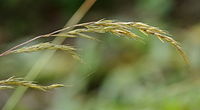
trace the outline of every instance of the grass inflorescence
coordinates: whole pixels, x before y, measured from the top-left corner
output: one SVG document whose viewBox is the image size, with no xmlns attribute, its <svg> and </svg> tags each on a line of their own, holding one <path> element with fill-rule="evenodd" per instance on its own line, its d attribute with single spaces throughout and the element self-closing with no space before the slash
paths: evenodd
<svg viewBox="0 0 200 110">
<path fill-rule="evenodd" d="M 65 38 L 72 37 L 81 37 L 93 40 L 97 40 L 98 41 L 99 40 L 89 35 L 88 33 L 101 33 L 99 34 L 106 33 L 111 33 L 118 36 L 126 37 L 135 39 L 139 39 L 141 40 L 142 38 L 132 31 L 130 30 L 135 29 L 136 29 L 140 31 L 146 35 L 150 34 L 155 36 L 161 40 L 162 42 L 166 42 L 170 44 L 176 48 L 185 61 L 187 63 L 188 63 L 188 59 L 185 53 L 182 49 L 179 43 L 171 37 L 172 35 L 156 27 L 148 25 L 144 23 L 138 22 L 122 22 L 111 20 L 98 20 L 100 21 L 84 23 L 70 26 L 50 33 L 48 34 L 38 36 L 32 39 L 18 45 L 1 54 L 0 55 L 1 56 L 7 55 L 13 53 L 21 53 L 34 52 L 42 50 L 60 50 L 65 51 L 71 54 L 73 58 L 80 59 L 76 52 L 76 49 L 70 46 L 62 45 L 57 45 L 52 43 L 46 42 L 48 43 L 40 43 L 32 46 L 19 48 L 20 47 L 28 43 L 40 38 L 55 37 L 67 37 Z M 23 85 L 24 86 L 35 88 L 42 90 L 50 89 L 54 87 L 61 87 L 59 86 L 41 86 L 34 84 L 30 82 L 22 81 L 18 79 L 14 78 L 9 78 L 8 81 L 11 80 L 15 82 L 6 84 L 13 84 L 17 86 Z M 2 85 L 0 88 L 12 88 L 12 86 L 8 86 Z M 73 30 L 68 31 L 68 30 L 73 28 Z"/>
<path fill-rule="evenodd" d="M 47 86 L 43 86 L 33 83 L 35 82 L 30 81 L 26 81 L 22 78 L 11 77 L 5 80 L 1 80 L 0 83 L 0 89 L 12 89 L 16 86 L 23 86 L 36 89 L 44 91 L 51 89 L 58 88 L 58 87 L 62 87 L 65 85 L 59 84 L 54 84 Z"/>
</svg>

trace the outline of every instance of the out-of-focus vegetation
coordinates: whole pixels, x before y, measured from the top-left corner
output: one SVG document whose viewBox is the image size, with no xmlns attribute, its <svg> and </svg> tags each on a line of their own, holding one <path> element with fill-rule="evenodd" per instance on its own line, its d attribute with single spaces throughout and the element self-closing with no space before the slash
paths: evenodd
<svg viewBox="0 0 200 110">
<path fill-rule="evenodd" d="M 75 46 L 79 50 L 79 54 L 85 63 L 81 63 L 75 60 L 69 55 L 63 52 L 58 51 L 48 63 L 37 78 L 36 81 L 41 84 L 58 83 L 62 83 L 73 86 L 50 91 L 46 93 L 29 89 L 15 108 L 15 110 L 107 110 L 196 110 L 199 108 L 200 98 L 199 80 L 200 62 L 199 55 L 200 57 L 200 6 L 199 8 L 200 1 L 196 0 L 104 0 L 99 0 L 90 10 L 81 22 L 98 20 L 103 18 L 110 19 L 115 19 L 123 21 L 141 21 L 161 28 L 167 30 L 175 36 L 173 38 L 180 42 L 190 59 L 191 63 L 190 67 L 187 66 L 175 50 L 170 45 L 161 43 L 158 39 L 141 35 L 145 38 L 145 42 L 140 42 L 133 40 L 114 36 L 110 34 L 97 35 L 93 35 L 102 40 L 102 43 L 80 38 L 74 39 L 66 39 L 65 43 Z M 13 46 L 33 37 L 37 35 L 48 33 L 61 28 L 77 9 L 82 4 L 83 0 L 45 0 L 41 1 L 29 0 L 0 0 L 0 50 L 2 52 Z M 0 57 L 0 79 L 5 79 L 14 75 L 20 77 L 24 77 L 29 70 L 41 55 L 42 52 L 27 54 L 16 54 Z M 4 90 L 0 92 L 0 108 L 2 108 L 14 90 Z M 34 43 L 42 42 L 47 39 L 41 39 Z"/>
</svg>

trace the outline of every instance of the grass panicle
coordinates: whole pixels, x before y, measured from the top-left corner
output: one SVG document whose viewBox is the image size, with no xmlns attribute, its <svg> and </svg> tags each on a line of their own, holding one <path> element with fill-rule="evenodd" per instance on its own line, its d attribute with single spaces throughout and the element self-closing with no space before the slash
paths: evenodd
<svg viewBox="0 0 200 110">
<path fill-rule="evenodd" d="M 161 40 L 162 42 L 166 41 L 167 42 L 176 48 L 187 64 L 189 61 L 185 53 L 178 42 L 173 39 L 170 34 L 156 27 L 152 26 L 139 22 L 120 22 L 112 20 L 103 20 L 105 19 L 94 22 L 91 22 L 79 24 L 67 27 L 53 32 L 45 35 L 38 36 L 28 41 L 32 41 L 35 40 L 39 38 L 52 37 L 54 36 L 59 37 L 82 37 L 87 38 L 93 40 L 99 40 L 87 34 L 90 33 L 111 33 L 118 36 L 122 36 L 136 39 L 140 39 L 142 38 L 130 30 L 135 29 L 136 29 L 140 31 L 146 35 L 150 34 L 155 36 Z M 47 43 L 42 43 L 44 44 L 40 44 L 32 46 L 28 48 L 23 48 L 16 50 L 15 51 L 16 48 L 13 48 L 1 54 L 0 56 L 6 55 L 12 53 L 32 52 L 35 51 L 49 49 L 56 49 L 68 51 L 74 51 L 75 49 L 71 47 L 62 45 L 58 45 Z M 66 31 L 72 28 L 76 28 L 74 30 L 68 31 Z M 19 45 L 21 46 L 26 44 L 27 43 L 23 43 Z M 15 46 L 18 48 L 20 46 Z M 78 59 L 77 55 L 73 55 L 76 56 Z"/>
<path fill-rule="evenodd" d="M 136 29 L 140 31 L 146 35 L 153 35 L 160 39 L 162 42 L 166 42 L 170 44 L 175 47 L 183 58 L 186 63 L 189 64 L 189 62 L 188 58 L 178 42 L 173 39 L 170 34 L 156 27 L 152 26 L 139 22 L 122 22 L 111 20 L 105 20 L 103 19 L 98 21 L 85 23 L 74 25 L 67 27 L 61 29 L 50 33 L 49 34 L 41 35 L 27 41 L 16 46 L 1 54 L 0 55 L 1 56 L 7 55 L 13 53 L 21 53 L 34 52 L 42 50 L 60 50 L 65 51 L 71 54 L 73 58 L 81 60 L 79 56 L 77 55 L 76 50 L 76 49 L 70 46 L 62 45 L 58 45 L 47 42 L 48 43 L 42 43 L 34 45 L 29 47 L 25 47 L 19 48 L 20 47 L 35 40 L 40 38 L 53 37 L 81 37 L 93 40 L 99 40 L 89 35 L 89 33 L 101 33 L 99 34 L 106 33 L 111 33 L 118 36 L 126 37 L 136 39 L 143 39 L 135 33 L 130 30 L 135 29 Z M 62 85 L 41 86 L 40 86 L 29 81 L 24 81 L 20 79 L 12 77 L 6 80 L 1 81 L 0 84 L 0 89 L 12 88 L 14 87 L 9 85 L 24 86 L 34 88 L 42 90 L 45 90 L 57 87 L 59 87 Z M 71 30 L 69 32 L 69 29 L 73 29 Z M 1 85 L 3 84 L 8 84 L 6 85 Z"/>
<path fill-rule="evenodd" d="M 24 78 L 9 77 L 11 78 L 9 78 L 5 80 L 1 80 L 0 83 L 0 89 L 11 89 L 15 87 L 16 86 L 23 86 L 36 89 L 44 91 L 51 89 L 58 88 L 58 87 L 62 87 L 65 85 L 59 84 L 54 84 L 47 86 L 43 86 L 36 84 L 31 81 L 26 81 L 22 79 Z"/>
</svg>

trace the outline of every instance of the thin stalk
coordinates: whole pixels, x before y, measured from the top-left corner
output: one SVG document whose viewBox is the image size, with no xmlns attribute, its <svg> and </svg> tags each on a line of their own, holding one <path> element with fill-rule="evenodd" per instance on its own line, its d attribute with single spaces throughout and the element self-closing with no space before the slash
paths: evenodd
<svg viewBox="0 0 200 110">
<path fill-rule="evenodd" d="M 14 47 L 13 47 L 10 49 L 6 51 L 1 54 L 0 55 L 0 56 L 4 56 L 8 54 L 15 49 L 19 48 L 20 47 L 33 41 L 42 37 L 44 36 L 36 36 L 38 37 L 34 37 L 34 38 L 20 44 Z"/>
</svg>

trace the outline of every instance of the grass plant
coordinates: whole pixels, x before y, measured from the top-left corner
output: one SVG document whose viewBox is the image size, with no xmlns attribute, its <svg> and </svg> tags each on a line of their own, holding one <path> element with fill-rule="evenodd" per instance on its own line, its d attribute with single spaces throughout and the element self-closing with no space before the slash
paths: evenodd
<svg viewBox="0 0 200 110">
<path fill-rule="evenodd" d="M 175 47 L 178 51 L 185 61 L 187 63 L 189 61 L 185 53 L 178 42 L 171 37 L 169 36 L 172 36 L 165 31 L 164 31 L 156 27 L 152 26 L 139 22 L 122 22 L 111 20 L 98 20 L 100 21 L 84 23 L 71 26 L 55 31 L 51 33 L 39 36 L 36 37 L 28 41 L 18 45 L 1 54 L 0 56 L 9 55 L 7 54 L 16 53 L 23 53 L 34 52 L 42 50 L 60 50 L 68 52 L 72 57 L 76 59 L 80 59 L 78 53 L 77 55 L 75 47 L 63 45 L 59 45 L 48 42 L 44 43 L 40 43 L 32 46 L 19 48 L 18 47 L 22 46 L 39 38 L 56 37 L 63 37 L 67 38 L 72 37 L 81 37 L 93 40 L 99 40 L 87 34 L 90 33 L 101 33 L 99 34 L 107 33 L 111 33 L 117 36 L 132 38 L 137 40 L 141 40 L 144 38 L 142 38 L 130 30 L 132 29 L 136 29 L 140 31 L 146 35 L 150 34 L 155 36 L 161 40 L 162 42 L 166 42 Z M 8 88 L 12 88 L 12 86 L 5 86 L 4 84 L 20 86 L 24 86 L 28 87 L 35 88 L 42 90 L 50 89 L 58 87 L 62 87 L 62 85 L 41 86 L 31 83 L 33 82 L 26 81 L 22 81 L 17 78 L 12 77 L 8 79 L 0 82 L 0 87 L 4 89 Z M 74 30 L 68 31 L 66 31 L 72 28 L 76 28 Z"/>
</svg>

